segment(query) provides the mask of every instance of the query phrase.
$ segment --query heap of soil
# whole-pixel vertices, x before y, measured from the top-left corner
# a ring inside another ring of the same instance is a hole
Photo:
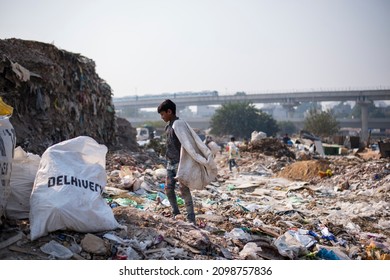
[[[310,160],[306,161],[298,161],[288,165],[275,176],[281,177],[292,180],[303,181],[309,181],[315,178],[319,178],[319,171],[325,172],[329,169],[330,162],[323,160]]]

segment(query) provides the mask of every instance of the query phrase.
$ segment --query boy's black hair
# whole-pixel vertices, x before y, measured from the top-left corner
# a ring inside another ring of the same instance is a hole
[[[159,113],[163,111],[167,112],[169,108],[171,110],[174,115],[176,115],[176,104],[172,101],[169,99],[167,99],[164,101],[158,106],[157,111]]]

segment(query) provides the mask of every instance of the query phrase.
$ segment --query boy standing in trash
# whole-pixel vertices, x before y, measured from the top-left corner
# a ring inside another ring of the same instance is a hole
[[[235,159],[240,157],[239,150],[235,142],[235,137],[231,137],[229,142],[228,143],[226,148],[228,152],[229,159],[228,164],[229,162],[229,169],[232,173],[233,168],[236,167],[238,173],[239,171],[239,167]]]
[[[176,182],[178,182],[180,191],[185,203],[187,214],[187,221],[196,224],[193,201],[190,189],[202,189],[209,183],[214,180],[217,174],[217,168],[214,162],[211,152],[189,125],[184,121],[179,119],[176,115],[176,104],[167,98],[158,106],[157,111],[160,115],[162,120],[167,123],[165,128],[166,138],[166,146],[167,174],[165,186],[165,192],[173,211],[173,217],[181,213],[177,203],[175,190]]]

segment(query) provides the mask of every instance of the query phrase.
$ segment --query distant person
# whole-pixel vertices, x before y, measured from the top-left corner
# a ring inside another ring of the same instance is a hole
[[[235,141],[235,137],[231,137],[230,140],[230,142],[228,142],[226,148],[228,153],[229,159],[228,164],[229,162],[229,169],[232,173],[234,167],[236,167],[238,173],[239,171],[239,167],[236,161],[236,159],[240,157],[239,149],[236,144]]]
[[[282,138],[283,144],[284,142],[287,146],[291,140],[292,139],[288,136],[287,132],[284,137]]]
[[[309,147],[309,152],[312,153],[316,153],[317,149],[316,150],[316,146],[314,142],[312,142]]]
[[[167,161],[167,174],[165,186],[165,192],[173,211],[173,216],[180,214],[175,191],[176,183],[179,183],[179,188],[185,203],[187,214],[187,221],[196,224],[195,214],[192,195],[190,189],[201,189],[216,178],[217,174],[217,168],[210,150],[202,141],[192,128],[184,121],[179,119],[176,115],[176,104],[168,98],[158,106],[157,111],[160,115],[162,120],[167,123],[165,128],[166,138],[166,152],[165,156]]]

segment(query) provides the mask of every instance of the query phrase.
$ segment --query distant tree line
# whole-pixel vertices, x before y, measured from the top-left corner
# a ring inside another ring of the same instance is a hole
[[[340,103],[332,108],[332,111],[336,117],[337,118],[360,118],[361,116],[361,105],[357,103],[352,107],[351,105],[345,102],[340,102]],[[390,118],[390,106],[385,106],[379,107],[375,106],[374,102],[372,102],[367,105],[368,107],[368,114],[369,118]]]
[[[228,136],[232,135],[238,138],[244,139],[245,138],[250,139],[252,131],[261,131],[266,133],[268,137],[276,136],[279,132],[291,134],[296,133],[297,129],[293,123],[288,121],[278,122],[270,115],[257,108],[251,102],[233,102],[224,104],[219,108],[215,112],[211,119],[211,129],[210,133],[219,136]],[[334,113],[333,110],[322,111],[320,106],[307,106],[305,114],[304,129],[320,137],[327,137],[336,134],[339,130],[340,126]]]

